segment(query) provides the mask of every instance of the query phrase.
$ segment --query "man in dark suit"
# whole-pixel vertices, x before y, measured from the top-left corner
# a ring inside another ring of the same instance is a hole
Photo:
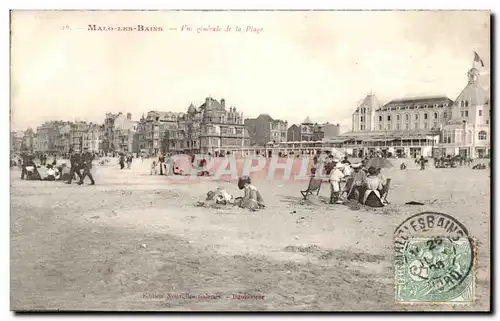
[[[87,177],[88,176],[91,181],[91,185],[95,185],[95,182],[93,177],[91,173],[92,166],[92,162],[94,159],[94,155],[87,150],[86,150],[82,156],[81,161],[81,167],[82,167],[84,171],[78,183],[78,185],[82,185],[84,181],[85,177]]]
[[[70,184],[71,184],[73,179],[75,178],[75,174],[77,174],[81,181],[82,175],[80,171],[81,169],[81,158],[80,154],[74,151],[71,151],[70,162],[71,168],[69,176],[70,176],[68,181],[65,183]]]

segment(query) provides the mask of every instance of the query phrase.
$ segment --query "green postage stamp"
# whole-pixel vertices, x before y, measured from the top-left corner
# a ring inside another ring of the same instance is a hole
[[[429,212],[424,212],[413,216],[408,219],[396,229],[394,242],[395,246],[395,301],[399,303],[445,303],[453,304],[474,302],[475,278],[475,259],[476,253],[473,240],[469,236],[467,231],[462,224],[450,216],[445,214]]]

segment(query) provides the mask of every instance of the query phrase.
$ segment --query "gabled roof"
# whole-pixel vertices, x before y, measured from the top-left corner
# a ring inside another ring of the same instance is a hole
[[[380,104],[378,100],[374,94],[368,94],[359,105],[356,110],[357,111],[362,108],[372,108],[372,110],[374,110],[380,107]]]
[[[313,124],[313,123],[309,117],[310,116],[307,116],[302,123],[303,124]]]
[[[209,106],[207,106],[207,101],[201,105],[200,105],[199,109],[224,109],[220,103],[216,100],[210,97],[207,98],[207,99],[209,103]]]

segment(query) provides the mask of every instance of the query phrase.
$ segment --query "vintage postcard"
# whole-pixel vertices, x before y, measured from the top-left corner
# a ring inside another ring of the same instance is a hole
[[[490,51],[491,12],[485,11],[189,11],[11,11],[10,247],[11,311],[490,311],[491,205],[490,183],[491,128]]]

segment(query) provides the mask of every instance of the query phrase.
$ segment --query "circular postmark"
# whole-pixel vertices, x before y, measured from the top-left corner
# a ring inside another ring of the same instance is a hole
[[[397,227],[394,234],[395,266],[396,301],[401,302],[458,302],[472,301],[474,287],[473,270],[475,259],[475,254],[473,241],[464,225],[450,215],[433,212],[422,212],[410,217]]]

